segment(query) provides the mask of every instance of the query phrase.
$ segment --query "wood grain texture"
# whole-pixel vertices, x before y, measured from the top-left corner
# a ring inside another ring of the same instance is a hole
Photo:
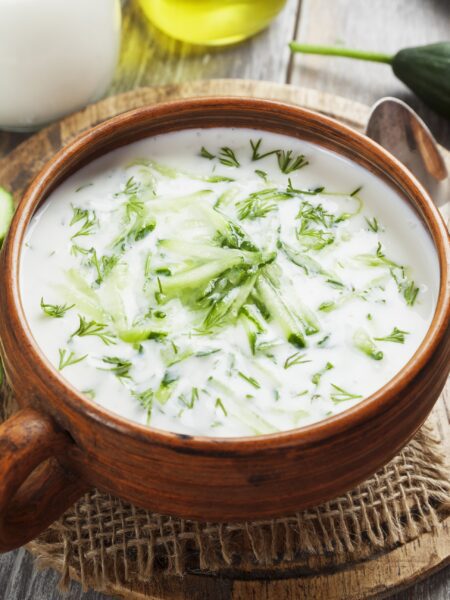
[[[69,588],[64,594],[59,588],[60,575],[53,569],[36,570],[34,559],[24,548],[17,551],[4,554],[0,556],[0,600],[105,600],[111,597],[93,591],[83,592],[80,585],[72,581]]]
[[[19,547],[38,534],[56,520],[64,508],[69,508],[82,494],[86,488],[78,479],[71,476],[69,472],[62,469],[55,457],[67,451],[72,442],[54,423],[51,419],[28,408],[20,411],[0,426],[0,471],[2,475],[2,485],[0,489],[0,553]]]
[[[296,40],[306,43],[325,45],[343,45],[350,48],[358,48],[386,53],[394,53],[402,48],[448,40],[450,29],[450,3],[446,0],[379,0],[373,2],[364,0],[302,0],[301,12]],[[342,58],[296,55],[289,76],[289,83],[316,88],[322,91],[332,91],[336,94],[354,99],[370,105],[383,96],[397,96],[403,99],[419,112],[441,143],[450,148],[450,122],[425,106],[410,90],[393,75],[390,66]]]
[[[63,592],[58,588],[59,582],[59,574],[52,569],[37,570],[34,565],[34,558],[26,551],[22,549],[17,551],[2,555],[0,559],[0,580],[2,584],[0,591],[0,600],[108,600],[125,597],[120,592],[116,593],[112,590],[106,594],[93,591],[83,591],[77,582],[72,581],[67,591]],[[388,597],[392,600],[447,600],[450,596],[450,567],[447,567],[429,578],[401,592]],[[211,588],[209,582],[202,583],[197,581],[190,588],[190,594],[187,600],[232,600],[231,593],[231,585],[229,581],[224,582],[220,591]],[[344,595],[317,596],[295,595],[280,594],[278,590],[268,596],[266,591],[262,595],[249,595],[244,600],[348,600]],[[179,595],[175,600],[183,600],[183,596]],[[163,596],[164,600],[169,600],[168,596]],[[154,595],[150,600],[156,600]],[[140,599],[144,600],[141,594]]]
[[[285,44],[296,26],[297,2],[289,2],[286,11],[278,19],[276,37],[273,28],[250,41],[224,52],[213,52],[206,58],[186,56],[172,59],[175,70],[165,72],[164,59],[157,59],[158,68],[154,70],[149,47],[153,44],[126,0],[124,37],[121,64],[110,93],[121,92],[146,82],[153,85],[160,82],[159,77],[168,82],[188,80],[192,77],[242,77],[271,79],[281,82],[288,80],[346,96],[362,102],[374,102],[381,94],[392,93],[397,89],[404,98],[418,109],[443,144],[450,148],[450,135],[448,123],[428,111],[400,84],[388,75],[388,69],[378,65],[365,65],[337,59],[327,65],[324,58],[311,69],[298,55],[292,62],[293,68],[290,77]],[[328,20],[328,30],[315,10],[325,2],[318,0],[302,0],[303,11],[300,15],[298,38],[303,41],[320,42],[345,40],[348,45],[357,43],[367,47],[380,48],[380,41],[389,40],[390,49],[395,50],[404,44],[409,45],[448,37],[449,6],[446,0],[413,0],[380,0],[375,3],[362,0],[338,0],[326,3],[325,9],[334,11],[335,17]],[[58,576],[52,569],[37,573],[27,552],[20,551],[0,556],[0,599],[5,600],[62,600],[63,596],[56,588]],[[447,600],[450,596],[450,567],[410,589],[395,596],[395,600]],[[0,157],[29,137],[25,134],[4,134],[0,135]],[[83,593],[77,583],[72,585],[66,599],[99,600],[107,597],[91,591]],[[441,427],[448,428],[448,413],[439,403]],[[334,78],[333,73],[338,66],[342,76]],[[361,105],[362,114],[367,114],[367,109]],[[210,600],[211,596],[203,594],[202,599]],[[266,50],[270,38],[270,53]],[[335,107],[327,106],[330,111]]]

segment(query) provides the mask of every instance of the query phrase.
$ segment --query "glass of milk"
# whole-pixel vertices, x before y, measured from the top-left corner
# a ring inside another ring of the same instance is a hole
[[[120,0],[0,0],[0,129],[24,131],[36,129],[83,107],[101,97],[111,83],[118,57],[120,44],[121,10]]]

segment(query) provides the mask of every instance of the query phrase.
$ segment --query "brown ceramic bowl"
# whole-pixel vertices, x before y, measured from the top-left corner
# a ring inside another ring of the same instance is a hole
[[[21,545],[44,529],[84,492],[93,486],[155,511],[194,519],[226,521],[282,515],[329,499],[350,489],[392,458],[424,422],[445,383],[450,363],[448,268],[449,250],[446,228],[426,192],[401,164],[371,140],[328,118],[297,107],[264,100],[227,98],[185,100],[138,109],[118,116],[82,134],[75,141],[55,155],[30,186],[17,211],[1,255],[0,320],[1,351],[8,380],[22,409],[0,428],[0,550],[5,551]],[[114,148],[148,136],[181,129],[216,126],[247,127],[281,133],[311,141],[351,159],[389,183],[414,207],[432,236],[439,257],[440,292],[434,317],[426,338],[406,366],[384,387],[351,409],[313,425],[282,433],[249,438],[221,439],[180,435],[142,426],[115,415],[89,401],[63,379],[42,354],[32,335],[22,310],[19,283],[19,261],[24,235],[33,213],[54,188],[78,168]]]

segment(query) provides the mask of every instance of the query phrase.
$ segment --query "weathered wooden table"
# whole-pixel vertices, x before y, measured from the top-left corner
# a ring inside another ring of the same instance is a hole
[[[268,30],[244,44],[224,49],[200,52],[176,43],[170,43],[150,29],[132,0],[124,0],[123,44],[120,63],[109,93],[114,94],[140,86],[176,83],[196,79],[233,77],[265,80],[301,85],[344,96],[369,104],[384,95],[394,95],[403,98],[417,110],[429,125],[440,143],[450,149],[450,123],[429,110],[394,77],[386,65],[310,56],[290,56],[287,45],[288,40],[295,38],[303,42],[346,45],[394,53],[398,48],[446,40],[450,31],[450,5],[448,0],[341,0],[288,0],[284,10]],[[22,549],[0,556],[0,600],[56,600],[64,596],[57,589],[59,575],[51,570],[36,572],[30,555]],[[450,598],[450,567],[410,589],[394,597],[393,600],[445,600]],[[0,133],[0,158],[26,138],[26,134]],[[78,585],[73,583],[65,598],[72,600],[96,600],[107,599],[104,595],[93,592],[83,593]]]

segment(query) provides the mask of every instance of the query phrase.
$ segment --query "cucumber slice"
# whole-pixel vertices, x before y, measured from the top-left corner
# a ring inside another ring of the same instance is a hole
[[[14,212],[14,207],[13,198],[11,194],[7,190],[0,186],[0,247],[5,237],[7,232]]]

